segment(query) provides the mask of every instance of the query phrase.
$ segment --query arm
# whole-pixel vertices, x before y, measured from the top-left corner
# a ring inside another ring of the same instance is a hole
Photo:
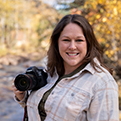
[[[27,92],[23,91],[16,90],[18,89],[14,86],[16,85],[12,85],[12,89],[15,95],[15,101],[17,101],[24,109],[26,102],[27,96]]]

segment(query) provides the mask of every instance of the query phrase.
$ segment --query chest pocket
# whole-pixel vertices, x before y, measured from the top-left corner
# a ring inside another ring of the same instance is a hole
[[[84,116],[85,115],[87,114],[84,114],[85,110],[86,112],[89,106],[90,100],[91,100],[90,97],[90,93],[87,92],[83,90],[79,89],[75,90],[71,90],[67,93],[63,99],[61,107],[63,105],[65,108],[65,112],[63,116],[64,116],[67,121],[69,116],[71,120],[72,121],[77,120],[75,119],[79,116],[80,117],[82,116],[82,112]]]
[[[87,92],[81,89],[73,87],[74,88],[68,89],[69,88],[65,88],[61,91],[59,91],[53,94],[55,95],[53,96],[50,95],[50,96],[47,101],[46,106],[46,108],[48,111],[49,112],[48,115],[49,116],[53,118],[53,120],[56,119],[58,121],[62,121],[62,120],[66,121],[70,120],[68,121],[76,121],[77,117],[81,117],[82,113],[83,112],[84,112],[88,109],[90,101],[90,93]],[[83,116],[85,115],[87,114],[83,114]],[[54,116],[53,114],[54,111]],[[48,108],[49,107],[51,108]]]
[[[84,110],[85,108],[85,111],[87,107],[88,107],[90,99],[90,94],[87,92],[83,90],[79,90],[79,92],[73,92],[73,91],[68,94],[70,98],[68,103],[72,106],[72,104],[75,108],[75,106],[80,107],[80,110]]]

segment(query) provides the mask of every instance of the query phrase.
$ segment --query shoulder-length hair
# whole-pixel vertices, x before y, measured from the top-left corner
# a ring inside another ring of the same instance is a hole
[[[59,21],[59,22],[53,31],[53,32],[50,39],[50,45],[49,49],[47,53],[48,58],[47,65],[47,70],[50,74],[52,77],[56,67],[57,72],[59,75],[60,76],[64,75],[65,70],[64,69],[63,60],[61,56],[60,55],[58,47],[58,42],[60,35],[64,28],[64,27],[70,23],[74,23],[78,25],[82,28],[84,36],[85,36],[87,43],[87,53],[84,59],[83,58],[83,63],[87,63],[90,62],[94,69],[97,71],[97,67],[101,69],[102,70],[94,61],[95,56],[96,57],[102,66],[109,70],[104,64],[102,60],[102,55],[103,53],[101,48],[94,34],[92,27],[89,23],[83,16],[76,14],[72,15],[70,14],[65,16]]]

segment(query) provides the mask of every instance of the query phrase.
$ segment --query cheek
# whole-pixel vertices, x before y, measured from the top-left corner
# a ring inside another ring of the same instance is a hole
[[[58,42],[58,47],[60,53],[62,46],[60,42]]]
[[[64,42],[59,42],[59,52],[63,51],[67,48],[66,44],[62,43]]]
[[[83,46],[82,44],[82,51],[85,57],[87,53],[87,46],[86,42]]]

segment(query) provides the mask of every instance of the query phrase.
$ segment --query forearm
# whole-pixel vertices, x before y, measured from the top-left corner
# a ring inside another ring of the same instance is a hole
[[[19,100],[15,95],[14,100],[18,103],[24,108],[25,107],[28,95],[26,91],[25,94],[22,100]]]

